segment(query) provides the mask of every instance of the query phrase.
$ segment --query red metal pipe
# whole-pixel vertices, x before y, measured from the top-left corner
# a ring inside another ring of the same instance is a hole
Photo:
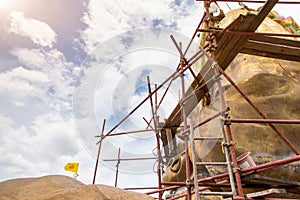
[[[145,129],[148,129],[150,127],[152,130],[153,131],[155,132],[155,130],[152,126],[151,123],[153,119],[153,116],[150,121],[150,122],[147,121],[145,117],[143,117],[143,119],[147,124],[147,128]]]
[[[201,183],[203,184],[198,183],[202,186],[216,187],[225,186],[223,187],[227,186],[230,186],[227,180],[225,181],[226,180],[216,183]],[[184,182],[162,182],[162,185],[173,185],[179,187],[186,186],[186,183]],[[192,181],[190,185],[193,186],[194,184]]]
[[[113,159],[103,159],[103,161],[118,161],[118,160],[122,161],[126,161],[139,160],[149,160],[153,159],[153,160],[158,158],[154,157],[143,157],[141,158],[127,158]]]
[[[154,186],[156,187],[144,187],[130,188],[121,188],[124,190],[139,190],[152,189],[158,189],[158,187]],[[145,194],[147,194],[146,192]]]
[[[149,132],[154,130],[135,130],[137,131],[133,131],[121,132],[108,135],[106,136],[108,137],[112,136],[116,136],[130,134],[140,133],[145,132]]]
[[[212,120],[220,116],[221,115],[222,115],[230,109],[226,108],[225,109],[220,111],[205,119],[198,123],[194,126],[194,129],[198,128],[198,127],[203,125]]]
[[[190,183],[190,170],[189,153],[188,134],[186,134],[184,138],[185,146],[186,167],[186,181],[189,181]],[[187,123],[187,115],[184,106],[184,102],[182,105],[181,103],[182,109],[183,123],[184,127],[184,131],[187,130],[188,130]],[[185,96],[185,92],[184,75],[183,73],[181,74],[182,92],[182,97],[184,100]],[[191,200],[191,189],[188,185],[187,187],[187,194],[188,200]],[[183,71],[184,65],[185,67],[184,57],[181,57],[181,71]],[[180,44],[180,49],[179,49],[181,52],[182,47]]]
[[[281,165],[283,165],[300,160],[300,155],[298,155],[296,156],[287,158],[280,160],[275,161],[266,163],[264,164],[259,165],[247,168],[240,170],[243,172],[248,172],[262,169],[267,168],[269,169],[280,166]]]
[[[156,138],[157,144],[157,148],[158,164],[158,173],[157,171],[158,177],[158,188],[160,189],[162,188],[161,181],[162,180],[161,175],[162,175],[161,170],[161,163],[162,157],[161,159],[160,145],[160,141],[159,134],[157,131]],[[162,200],[162,194],[163,196],[162,192],[159,191],[159,200]]]
[[[120,150],[121,150],[119,147],[118,152],[118,161],[116,166],[116,170],[115,183],[115,187],[117,187],[118,177],[119,168],[120,162]]]
[[[149,192],[144,193],[148,195],[152,194],[165,191],[168,190],[179,188],[179,186],[169,186],[171,187],[167,187],[153,191]]]
[[[95,184],[96,177],[98,166],[101,149],[102,141],[105,137],[104,134],[105,125],[106,123],[106,119],[104,119],[102,128],[102,132],[101,132],[99,144],[98,149],[96,161],[94,173],[93,180],[93,184]]]
[[[193,126],[193,128],[194,130],[199,127],[207,123],[223,114],[228,111],[228,108],[227,108],[224,110],[220,111],[216,113],[211,116],[210,116],[203,120]],[[182,134],[185,134],[189,132],[189,130],[185,130],[187,131],[183,131]]]
[[[237,119],[231,118],[229,119],[225,119],[224,122],[233,123],[263,123],[280,124],[300,124],[300,120],[290,120],[274,119]]]
[[[157,168],[158,182],[158,188],[160,189],[162,188],[161,181],[161,163],[160,146],[160,142],[159,133],[157,127],[158,129],[158,121],[157,112],[158,111],[154,110],[157,109],[157,103],[155,103],[155,109],[154,109],[153,101],[152,98],[151,94],[152,94],[151,90],[150,79],[148,75],[147,77],[148,85],[148,89],[150,98],[150,102],[151,106],[152,116],[154,120],[154,126],[156,135],[157,149],[158,164]],[[162,200],[162,192],[159,192],[159,200]],[[157,102],[157,100],[155,97],[155,102]],[[157,89],[157,87],[154,88]]]

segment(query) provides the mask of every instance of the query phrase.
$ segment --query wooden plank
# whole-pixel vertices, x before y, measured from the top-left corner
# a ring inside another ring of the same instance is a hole
[[[259,12],[257,16],[256,20],[252,21],[254,22],[249,25],[250,30],[255,31],[259,26],[262,22],[268,15],[272,10],[274,6],[275,6],[278,1],[279,0],[270,0],[266,1],[266,2],[262,8]]]
[[[249,41],[243,48],[240,53],[243,53],[260,56],[275,58],[287,60],[300,62],[300,48],[289,47],[280,45],[276,45],[268,43],[263,43],[255,41]]]
[[[260,35],[255,35],[251,36],[248,42],[243,48],[240,53],[245,53],[255,55],[269,57],[287,60],[294,61],[300,61],[300,41],[294,40],[285,39],[276,37],[272,37]]]
[[[218,47],[216,51],[216,60],[222,69],[225,70],[235,57],[242,49],[247,42],[250,36],[245,35],[225,34],[218,38]],[[265,4],[261,10],[257,15],[249,13],[246,16],[240,15],[237,20],[228,30],[233,31],[241,31],[254,32],[272,9],[278,0],[268,0]],[[181,112],[181,107],[178,103],[175,108],[169,117],[166,121],[163,128],[169,127],[173,127],[175,129],[174,127],[178,127],[182,121]],[[195,93],[197,101],[192,98],[191,100],[186,102],[185,110],[188,116],[198,104],[208,91],[212,84],[211,84]],[[210,70],[208,70],[208,66],[204,66],[200,71],[196,77],[200,76],[207,74],[206,80],[212,78],[215,74]],[[194,92],[195,88],[198,84],[197,80],[193,80],[191,85],[187,91],[187,95],[188,95]]]
[[[247,22],[250,22],[251,20],[249,16],[239,15],[234,21],[232,26],[230,28],[226,28],[227,30],[234,31],[240,31],[245,30],[249,27],[248,26]],[[230,43],[231,43],[233,37],[238,36],[234,34],[225,34],[219,33],[216,38],[218,42],[217,52],[220,51],[221,51]],[[239,35],[238,37],[240,37]]]
[[[261,197],[273,194],[286,194],[286,190],[285,189],[281,189],[274,188],[270,189],[269,189],[257,192],[247,194],[246,197],[249,198]]]
[[[234,35],[234,36],[230,38],[225,38],[229,36],[225,36],[221,39],[220,44],[221,44],[220,48],[218,48],[216,52],[216,56],[218,63],[224,71],[227,67],[235,57],[241,50],[250,37],[249,35]],[[279,0],[268,0],[258,14],[256,15],[249,13],[247,14],[245,18],[239,17],[241,21],[231,30],[233,31],[243,31],[245,30],[249,32],[254,32],[268,15],[269,13]],[[223,43],[222,45],[222,40],[225,40],[225,47]]]
[[[289,181],[284,180],[272,177],[269,177],[257,174],[254,174],[243,178],[243,182],[244,180],[246,184],[263,184],[271,186],[278,186],[282,187],[284,186],[295,187],[299,187],[300,185],[300,183],[299,182]]]
[[[300,41],[298,40],[287,39],[283,38],[275,37],[260,35],[252,35],[251,37],[250,35],[249,41],[254,41],[266,43],[275,44],[279,45],[292,47],[299,48],[300,48]]]

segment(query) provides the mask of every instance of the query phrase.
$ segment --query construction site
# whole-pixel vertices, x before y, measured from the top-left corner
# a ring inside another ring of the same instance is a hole
[[[144,131],[152,131],[156,137],[157,183],[156,187],[130,188],[123,188],[129,190],[148,189],[147,195],[151,195],[160,200],[165,199],[197,199],[300,199],[300,139],[299,134],[300,118],[300,27],[293,18],[282,16],[273,9],[277,4],[286,4],[290,6],[300,5],[300,1],[274,0],[259,1],[255,0],[244,1],[240,0],[196,0],[204,5],[204,14],[184,50],[183,44],[170,34],[170,42],[178,49],[179,59],[178,66],[174,66],[175,71],[164,81],[152,88],[151,77],[148,77],[148,96],[141,102],[109,131],[105,132],[105,120],[101,133],[95,142],[99,147],[94,174],[94,184],[101,155],[101,143],[109,137],[127,134],[135,134]],[[144,104],[151,106],[152,119],[144,119],[147,124],[147,129],[120,133],[114,131]],[[167,119],[162,119],[159,115],[159,109],[170,86],[175,79],[182,81],[181,89],[176,107],[171,112]],[[221,5],[233,3],[239,4],[240,7],[225,13]],[[192,42],[200,44],[192,57],[186,57]],[[126,159],[120,158],[120,149],[118,157],[113,160],[118,163],[116,167],[116,183],[118,179],[118,164]],[[262,4],[258,9],[251,9],[251,3]],[[127,161],[143,160],[148,158],[127,158]],[[183,81],[186,76],[190,77],[189,86]],[[164,94],[161,99],[157,97],[158,90]]]

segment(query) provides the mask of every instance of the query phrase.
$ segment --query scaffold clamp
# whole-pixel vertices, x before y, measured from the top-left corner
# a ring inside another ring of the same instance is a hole
[[[192,180],[188,179],[186,181],[186,188],[191,188],[191,181]]]
[[[238,167],[232,169],[233,173],[240,173],[241,171],[242,170]]]
[[[232,141],[228,141],[230,142],[223,142],[220,144],[224,147],[234,146],[236,144]]]

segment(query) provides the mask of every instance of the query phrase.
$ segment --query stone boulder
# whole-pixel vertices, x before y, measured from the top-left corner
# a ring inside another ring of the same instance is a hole
[[[9,200],[13,199],[18,200],[62,200],[75,199],[96,200],[94,199],[101,200],[152,200],[155,198],[139,193],[131,192],[120,189],[114,187],[103,185],[86,185],[77,180],[70,177],[59,175],[52,175],[36,178],[21,178],[4,181],[0,183],[0,200]]]

